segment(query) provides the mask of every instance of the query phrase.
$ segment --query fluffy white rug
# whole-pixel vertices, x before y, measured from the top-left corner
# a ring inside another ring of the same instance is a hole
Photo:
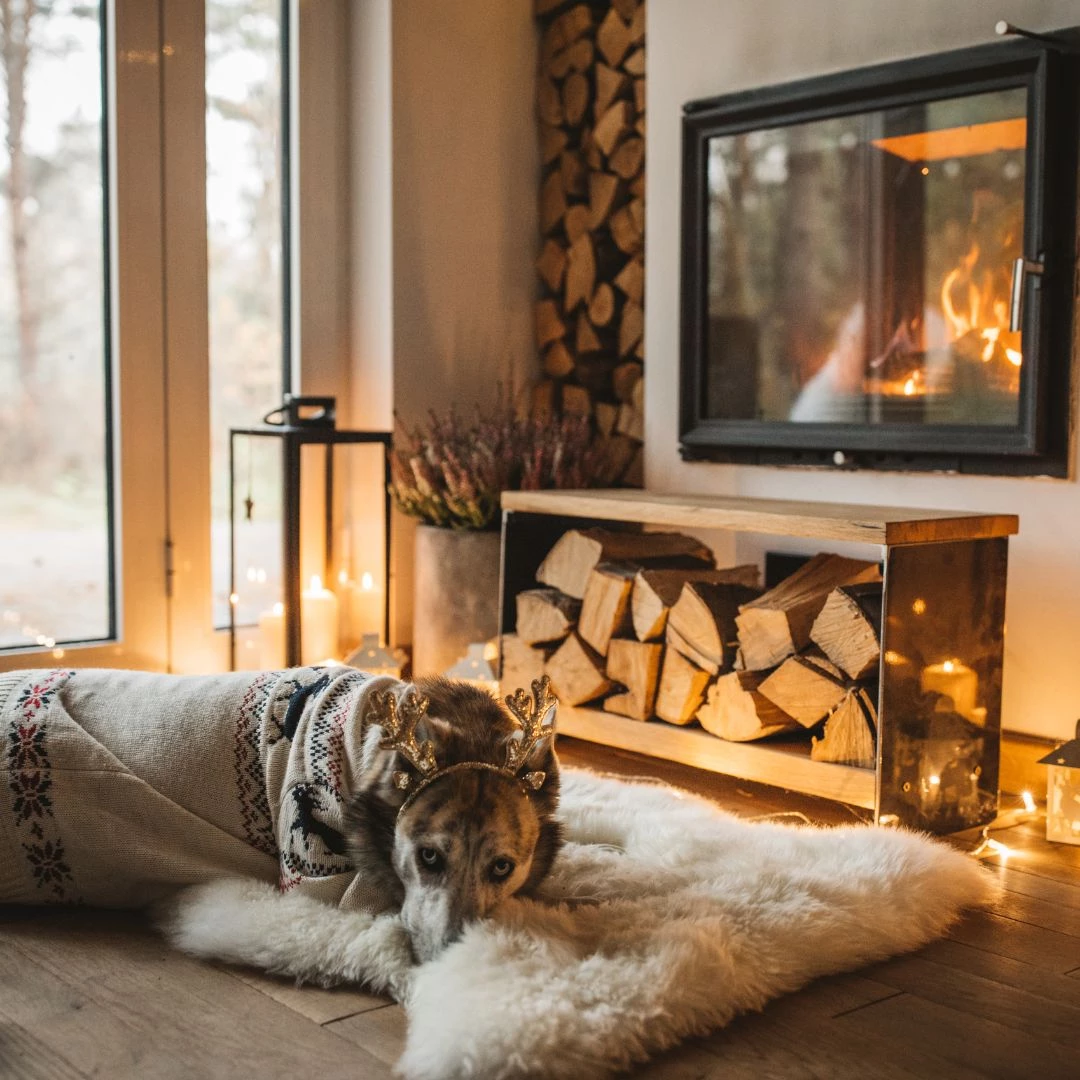
[[[408,1013],[407,1045],[397,1069],[410,1080],[447,1080],[460,1077],[596,1077],[631,1066],[689,1036],[710,1032],[821,975],[848,970],[918,947],[944,932],[963,908],[988,902],[995,896],[995,881],[973,859],[927,838],[903,831],[862,826],[822,829],[741,820],[671,788],[565,771],[562,804],[570,841],[556,863],[547,892],[556,905],[513,900],[495,918],[472,927],[436,960],[410,970],[406,943],[396,919],[339,911],[298,896],[278,896],[260,882],[220,882],[190,890],[166,927],[176,945],[197,955],[246,963],[320,982],[358,981],[403,999]]]

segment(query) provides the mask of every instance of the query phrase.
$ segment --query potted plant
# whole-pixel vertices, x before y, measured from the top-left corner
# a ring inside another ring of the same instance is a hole
[[[432,412],[426,424],[398,431],[391,457],[391,495],[399,510],[421,522],[417,529],[414,574],[413,670],[425,674],[443,672],[464,654],[469,644],[491,639],[498,629],[500,495],[502,491],[589,487],[594,483],[598,461],[589,418],[570,415],[544,419],[519,416],[507,407],[489,416],[478,415],[470,422],[453,410],[443,416]]]

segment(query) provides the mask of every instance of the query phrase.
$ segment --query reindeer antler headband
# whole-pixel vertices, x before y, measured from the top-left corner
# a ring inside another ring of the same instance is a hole
[[[555,731],[554,716],[557,700],[551,693],[547,676],[533,681],[531,696],[520,688],[505,699],[508,709],[517,722],[520,738],[514,733],[507,745],[505,765],[499,766],[486,762],[468,761],[441,768],[437,764],[433,744],[428,740],[417,743],[416,726],[429,708],[429,700],[412,690],[400,701],[392,691],[373,694],[371,718],[383,728],[384,735],[379,744],[380,748],[395,750],[416,770],[419,780],[403,769],[393,773],[394,786],[409,793],[398,812],[399,816],[425,788],[445,775],[466,770],[492,771],[518,781],[533,791],[539,790],[547,775],[542,771],[521,772],[536,746]]]

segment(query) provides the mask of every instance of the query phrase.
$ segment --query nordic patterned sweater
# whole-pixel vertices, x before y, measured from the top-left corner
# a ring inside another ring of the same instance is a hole
[[[116,670],[37,670],[0,675],[0,735],[3,739],[4,784],[0,797],[0,903],[80,903],[110,907],[140,907],[178,887],[226,875],[244,875],[277,882],[282,890],[298,889],[328,902],[373,910],[380,906],[351,869],[345,853],[343,811],[361,763],[368,695],[395,682],[346,668],[297,670],[191,677]]]

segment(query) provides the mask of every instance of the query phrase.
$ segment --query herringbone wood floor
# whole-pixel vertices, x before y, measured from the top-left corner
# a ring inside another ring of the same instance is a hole
[[[822,980],[709,1037],[683,1046],[634,1074],[659,1080],[703,1078],[877,1080],[882,1078],[1060,1080],[1080,1078],[1080,849],[1045,842],[1041,822],[1021,825],[999,835],[1016,853],[1000,872],[1007,892],[995,911],[968,915],[949,937],[916,953],[851,975]],[[172,952],[135,915],[84,911],[0,910],[0,1076],[6,1080],[135,1080],[296,1077],[389,1079],[404,1038],[404,1013],[388,1001],[359,992],[302,988],[254,973],[200,963]],[[655,775],[707,795],[734,812],[752,816],[798,811],[821,823],[852,820],[847,808],[567,739],[559,746],[564,763],[614,772]]]

